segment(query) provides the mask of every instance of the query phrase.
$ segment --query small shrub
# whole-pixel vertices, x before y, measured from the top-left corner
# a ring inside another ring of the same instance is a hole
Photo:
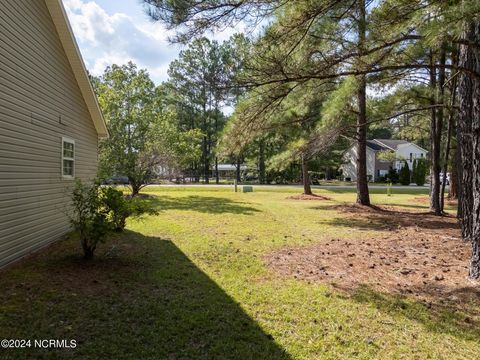
[[[123,231],[125,229],[127,217],[140,217],[145,214],[153,215],[157,215],[158,213],[149,203],[137,197],[125,196],[122,192],[110,187],[103,188],[103,196],[105,205],[109,213],[109,217],[113,227],[114,231],[119,232]]]
[[[93,255],[98,243],[105,241],[111,229],[111,225],[108,216],[108,212],[103,205],[102,198],[100,194],[100,186],[98,183],[84,184],[79,180],[77,180],[72,195],[72,201],[73,213],[70,217],[71,224],[78,235],[83,249],[85,259],[92,259]]]
[[[387,182],[392,182],[390,183],[394,184],[399,182],[399,176],[397,170],[391,167],[390,166],[388,173],[386,177]]]
[[[130,215],[130,205],[128,201],[122,192],[110,187],[102,188],[103,201],[109,214],[109,219],[111,223],[113,230],[118,232],[123,231],[126,225],[126,220]]]
[[[425,183],[426,174],[427,170],[427,163],[425,159],[420,158],[417,161],[413,175],[413,181],[419,186],[423,186]]]
[[[73,190],[72,199],[73,213],[70,217],[71,224],[78,235],[84,252],[84,258],[91,259],[99,242],[104,242],[107,238],[109,233],[113,231],[119,232],[125,229],[127,217],[139,217],[145,214],[159,214],[149,203],[137,198],[125,197],[122,192],[110,187],[101,187],[98,182],[90,184],[84,184],[78,179]]]

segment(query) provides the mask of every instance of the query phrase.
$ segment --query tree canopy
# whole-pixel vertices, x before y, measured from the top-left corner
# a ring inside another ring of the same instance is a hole
[[[448,165],[451,145],[457,140],[459,182],[460,214],[465,238],[473,239],[472,277],[480,278],[480,230],[479,201],[477,167],[479,155],[476,151],[479,137],[475,132],[480,123],[477,100],[480,92],[479,45],[480,2],[476,1],[372,0],[312,0],[286,1],[240,0],[224,1],[144,0],[153,19],[161,21],[177,32],[172,41],[185,41],[211,31],[233,26],[238,23],[257,24],[270,21],[255,42],[237,84],[247,93],[236,108],[234,119],[227,132],[240,148],[265,136],[271,126],[286,126],[277,119],[302,122],[300,112],[290,113],[291,107],[283,106],[300,94],[313,93],[323,99],[327,93],[338,95],[330,100],[335,106],[321,106],[322,123],[330,109],[344,114],[344,119],[354,119],[353,130],[341,121],[335,123],[337,132],[343,136],[352,136],[357,152],[357,203],[370,205],[367,181],[366,143],[370,127],[397,127],[397,135],[419,140],[430,147],[429,155],[431,176],[430,207],[439,216],[443,211],[443,190],[439,174]],[[325,135],[325,128],[332,132],[334,127],[310,126],[302,128],[309,136],[296,131],[281,151],[305,148],[306,144]]]
[[[122,66],[113,65],[107,68],[101,77],[95,78],[93,82],[98,95],[99,103],[105,117],[110,136],[100,142],[100,174],[104,178],[114,175],[122,175],[127,176],[134,195],[161,171],[167,169],[171,171],[198,157],[197,139],[200,134],[196,131],[179,132],[173,122],[175,118],[172,112],[165,109],[162,91],[156,88],[146,71],[138,69],[132,62]]]

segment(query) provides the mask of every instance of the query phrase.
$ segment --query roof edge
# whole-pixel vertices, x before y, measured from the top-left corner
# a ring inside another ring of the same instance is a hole
[[[95,128],[99,137],[108,137],[108,132],[105,120],[98,103],[97,98],[92,86],[76,40],[65,10],[61,0],[45,0],[45,2],[56,29],[64,50],[73,72],[81,93],[94,123]]]
[[[373,141],[380,145],[393,151],[395,151],[397,150],[389,146],[377,139],[373,139],[372,141]]]

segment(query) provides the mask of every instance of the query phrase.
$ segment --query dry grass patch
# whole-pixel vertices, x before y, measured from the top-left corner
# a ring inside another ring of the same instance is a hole
[[[361,285],[366,285],[378,291],[389,293],[404,294],[426,299],[439,299],[443,301],[467,301],[480,299],[478,284],[474,284],[467,279],[470,245],[460,240],[460,232],[456,219],[450,216],[438,217],[428,213],[417,213],[401,211],[386,207],[366,208],[356,205],[340,205],[335,208],[343,212],[342,217],[347,217],[346,222],[353,228],[369,228],[378,230],[378,235],[369,240],[357,240],[334,239],[309,247],[288,247],[270,254],[264,258],[269,267],[283,276],[313,281],[331,283],[344,290],[352,290]]]
[[[423,196],[421,197],[417,197],[413,198],[414,201],[420,204],[429,204],[430,202],[430,200],[429,196]],[[447,197],[445,199],[445,204],[456,206],[458,202],[458,200],[456,199],[451,199]]]
[[[331,198],[324,196],[316,194],[310,194],[312,195],[304,194],[296,194],[298,195],[294,195],[287,197],[287,199],[292,200],[332,200]]]

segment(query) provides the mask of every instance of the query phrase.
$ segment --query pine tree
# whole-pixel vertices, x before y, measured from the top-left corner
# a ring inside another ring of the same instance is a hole
[[[415,182],[416,184],[416,176],[418,172],[417,159],[414,159],[412,167],[411,178],[412,182]]]
[[[410,170],[408,165],[407,162],[404,162],[404,164],[399,173],[399,180],[402,185],[409,185],[410,183]]]
[[[425,183],[425,181],[427,166],[425,159],[419,159],[416,163],[416,167],[414,168],[413,181],[419,186],[423,186]]]

